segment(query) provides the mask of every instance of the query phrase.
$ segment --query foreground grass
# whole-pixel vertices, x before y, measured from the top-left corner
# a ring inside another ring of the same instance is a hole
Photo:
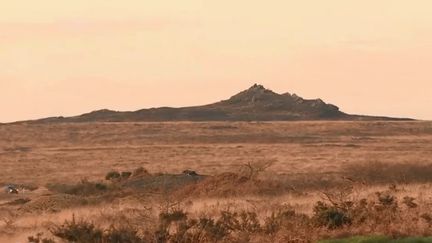
[[[122,178],[120,173],[111,171],[107,174],[105,182],[92,182],[85,179],[74,185],[53,184],[47,188],[54,193],[78,198],[87,202],[96,201],[106,202],[121,198],[128,198],[132,195],[140,199],[140,207],[130,210],[121,210],[111,215],[106,215],[98,220],[92,217],[76,218],[73,214],[71,220],[49,224],[37,235],[29,236],[28,240],[33,243],[46,242],[132,242],[179,243],[202,242],[359,242],[432,242],[432,238],[415,238],[393,239],[405,236],[432,235],[432,203],[419,194],[415,197],[411,196],[407,190],[395,184],[364,194],[358,193],[366,188],[352,180],[339,187],[320,192],[320,196],[313,204],[312,212],[299,211],[289,203],[276,204],[260,210],[256,207],[236,207],[220,208],[212,212],[205,210],[199,214],[189,209],[192,204],[187,200],[192,200],[199,195],[207,199],[212,195],[220,198],[224,195],[237,195],[241,193],[265,196],[267,190],[284,190],[279,184],[259,179],[259,165],[250,164],[247,170],[236,173],[225,173],[195,181],[181,187],[167,187],[169,178],[191,178],[195,176],[182,174],[164,177],[163,183],[155,183],[162,174],[152,174],[144,169],[137,170],[145,173],[129,172],[128,177]],[[136,184],[148,189],[152,185],[160,185],[148,191],[129,186]],[[150,204],[143,199],[150,196],[157,200]],[[349,236],[356,236],[351,238],[337,239]],[[194,195],[184,198],[180,195]],[[356,235],[376,235],[374,236],[358,236]],[[177,180],[170,184],[178,184]],[[322,239],[334,240],[318,241]]]
[[[354,237],[343,239],[336,239],[319,241],[319,243],[428,243],[432,242],[432,237],[415,237],[411,238],[395,239],[391,239],[387,237],[381,236],[356,236],[358,237]]]
[[[325,243],[374,242],[393,242],[397,243],[426,242],[432,242],[432,238],[414,238],[392,239],[397,236],[416,235],[432,235],[432,218],[430,204],[416,204],[416,198],[406,196],[402,198],[396,196],[397,187],[392,186],[386,191],[375,192],[374,197],[362,198],[355,198],[351,188],[336,190],[332,192],[322,192],[326,197],[321,201],[317,201],[311,215],[301,213],[288,206],[282,206],[275,208],[264,216],[255,210],[247,210],[239,208],[230,208],[211,215],[207,213],[195,214],[188,212],[181,203],[173,203],[169,200],[157,210],[158,214],[154,214],[153,208],[147,208],[127,214],[120,212],[106,220],[106,224],[100,224],[90,218],[83,218],[67,220],[63,223],[51,224],[45,231],[48,238],[44,238],[42,233],[29,237],[29,242],[111,242],[153,242],[157,243],[223,242],[319,242]],[[371,234],[384,236],[359,236],[343,239],[336,239],[342,236],[351,236]],[[318,241],[332,238],[333,240]]]

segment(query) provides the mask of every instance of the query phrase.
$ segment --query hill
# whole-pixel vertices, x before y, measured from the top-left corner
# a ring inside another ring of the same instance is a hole
[[[166,107],[145,109],[123,112],[104,109],[72,117],[54,117],[37,120],[32,122],[42,123],[61,122],[128,122],[149,121],[153,122],[160,121],[285,121],[308,120],[410,120],[408,119],[354,115],[347,114],[339,110],[337,106],[325,103],[322,99],[305,99],[295,94],[285,93],[279,94],[267,89],[261,85],[256,84],[249,88],[239,93],[226,100],[211,104],[200,106],[176,108]]]

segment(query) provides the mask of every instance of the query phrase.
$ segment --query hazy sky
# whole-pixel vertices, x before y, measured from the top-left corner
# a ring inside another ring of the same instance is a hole
[[[338,105],[343,111],[351,113],[410,117],[432,120],[432,0],[268,0],[206,0],[170,0],[76,0],[70,1],[48,0],[27,1],[14,0],[0,3],[0,122],[63,115],[75,115],[97,109],[132,110],[157,106],[180,106],[204,104],[224,99],[258,82],[275,91],[296,93],[307,98],[320,97],[326,101]]]

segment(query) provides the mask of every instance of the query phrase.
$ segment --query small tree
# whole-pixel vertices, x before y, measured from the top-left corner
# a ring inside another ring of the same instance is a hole
[[[266,169],[270,167],[274,164],[275,160],[268,160],[270,161],[251,162],[249,162],[245,164],[242,165],[245,176],[249,179],[247,180],[256,180],[260,173],[264,172]]]

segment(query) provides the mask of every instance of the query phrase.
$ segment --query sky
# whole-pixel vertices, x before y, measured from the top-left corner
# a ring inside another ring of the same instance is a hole
[[[13,0],[0,3],[0,123],[54,116],[70,116],[105,108],[122,111],[164,106],[176,107],[206,104],[226,99],[257,82],[278,93],[291,92],[307,98],[320,98],[339,107],[346,113],[405,117],[432,120],[432,1],[428,0],[312,0],[235,0],[184,0],[180,1],[118,0],[76,0],[72,1],[42,0],[35,1]]]

